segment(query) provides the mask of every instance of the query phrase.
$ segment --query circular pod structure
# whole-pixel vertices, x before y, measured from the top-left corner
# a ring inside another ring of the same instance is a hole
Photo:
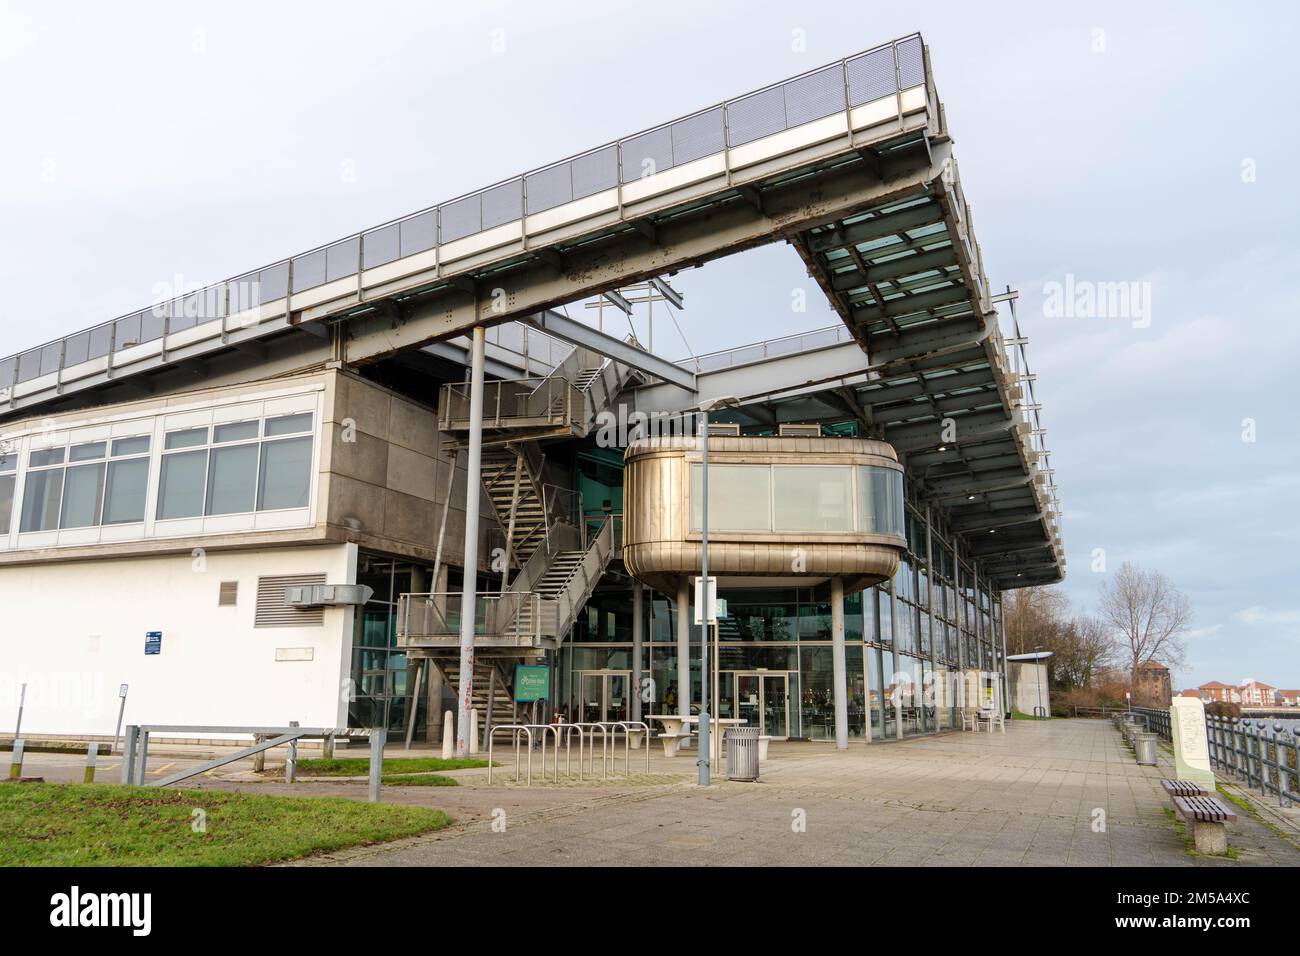
[[[709,439],[708,484],[709,571],[723,587],[815,586],[833,577],[842,578],[848,591],[868,587],[894,576],[906,546],[903,521],[903,470],[892,447],[884,442],[852,438],[713,436]],[[698,436],[675,435],[635,439],[625,452],[623,559],[630,574],[664,593],[674,593],[681,578],[700,574],[704,523],[702,446]]]

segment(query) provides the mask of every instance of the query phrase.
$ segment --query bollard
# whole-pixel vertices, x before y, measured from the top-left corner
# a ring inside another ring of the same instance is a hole
[[[370,741],[369,788],[369,802],[379,802],[382,778],[382,765],[387,733],[386,728],[375,728],[371,730]]]
[[[15,738],[13,742],[13,747],[11,763],[9,774],[10,780],[16,780],[21,777],[23,760],[23,754],[25,745],[25,741],[20,738]]]
[[[134,763],[138,731],[137,725],[127,725],[124,741],[123,758],[121,768],[121,785],[132,785],[134,781]]]
[[[442,759],[453,759],[455,743],[454,715],[451,710],[446,710],[444,716],[442,742]]]
[[[253,772],[258,773],[262,773],[265,769],[265,757],[266,751],[264,750],[253,755]],[[254,745],[262,744],[266,738],[264,735],[256,734],[253,736]]]
[[[334,753],[334,744],[335,738],[333,734],[327,734],[323,742],[322,749],[324,759],[333,759]]]
[[[288,745],[289,750],[285,768],[285,782],[290,784],[294,783],[296,779],[297,759],[297,739],[292,739]],[[301,725],[297,721],[290,721],[288,726],[296,728]]]
[[[137,753],[134,760],[135,781],[137,785],[144,786],[148,757],[149,733],[146,725],[142,730],[138,728],[137,739]]]
[[[87,744],[86,761],[86,766],[84,772],[83,782],[86,784],[93,784],[96,770],[97,757],[99,745],[95,741]]]
[[[469,709],[469,719],[470,727],[467,735],[468,745],[468,754],[475,755],[479,752],[478,727],[478,712],[476,708]]]

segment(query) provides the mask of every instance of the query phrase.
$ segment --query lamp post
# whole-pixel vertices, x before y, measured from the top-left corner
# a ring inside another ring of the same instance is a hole
[[[702,629],[700,734],[699,739],[698,782],[702,787],[710,784],[711,739],[712,733],[710,707],[709,671],[711,667],[709,633],[714,612],[713,603],[710,599],[708,569],[708,506],[709,502],[708,481],[709,411],[722,407],[733,407],[739,403],[736,398],[729,396],[702,403],[699,407],[701,413],[702,481],[702,522],[701,594],[703,607],[701,615]]]

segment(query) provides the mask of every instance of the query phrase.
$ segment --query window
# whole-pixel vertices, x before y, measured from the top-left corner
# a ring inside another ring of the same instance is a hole
[[[735,531],[758,530],[770,530],[771,466],[756,465],[714,464],[709,466],[709,525],[711,529]],[[702,465],[692,464],[691,471],[692,530],[700,530],[703,526],[703,473]]]
[[[94,526],[100,524],[100,513],[105,473],[105,462],[100,461],[93,463],[79,465],[67,468],[60,521],[60,528],[76,528]],[[100,456],[103,456],[104,444],[99,443]]]
[[[761,465],[719,463],[709,466],[709,528],[718,531],[757,531],[835,533],[868,532],[901,535],[903,527],[903,473],[891,468],[872,466],[783,464]],[[691,463],[691,530],[702,530],[702,464]]]
[[[108,462],[102,521],[103,525],[140,522],[144,520],[148,484],[150,436],[137,436],[113,440],[110,451],[113,460]]]
[[[304,437],[263,443],[261,466],[258,481],[257,510],[270,510],[307,507],[309,500],[312,438]]]
[[[314,413],[306,412],[177,429],[167,432],[158,450],[150,433],[29,450],[20,497],[18,493],[19,453],[0,451],[0,535],[9,534],[15,520],[21,533],[143,523],[153,490],[149,483],[155,468],[153,455],[158,453],[155,517],[160,520],[193,518],[208,515],[251,514],[258,510],[305,508],[311,503]],[[152,431],[158,419],[147,419],[137,424]]]
[[[775,497],[775,527],[777,531],[845,532],[854,530],[854,520],[851,509],[853,476],[850,466],[774,465],[773,470]]]
[[[103,520],[103,524],[114,524],[140,522],[144,519],[147,490],[149,458],[135,458],[121,461],[115,460],[108,464]]]
[[[162,519],[193,517],[203,514],[208,453],[206,449],[163,455],[157,509],[157,518]]]
[[[17,455],[0,453],[0,535],[6,535],[10,532],[13,503],[16,479]]]
[[[254,509],[254,491],[257,483],[259,448],[257,442],[213,448],[209,459],[207,515],[250,512]]]

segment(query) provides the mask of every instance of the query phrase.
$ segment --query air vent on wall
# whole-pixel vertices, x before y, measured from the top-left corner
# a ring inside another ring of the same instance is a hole
[[[323,607],[297,608],[285,605],[286,588],[297,586],[323,585],[326,581],[325,573],[258,577],[258,585],[254,627],[286,627],[323,626],[324,611]]]
[[[231,607],[236,606],[237,602],[238,588],[238,581],[222,581],[219,586],[218,607]]]
[[[820,437],[821,433],[821,427],[817,424],[807,424],[783,423],[778,426],[778,435],[781,437]]]

